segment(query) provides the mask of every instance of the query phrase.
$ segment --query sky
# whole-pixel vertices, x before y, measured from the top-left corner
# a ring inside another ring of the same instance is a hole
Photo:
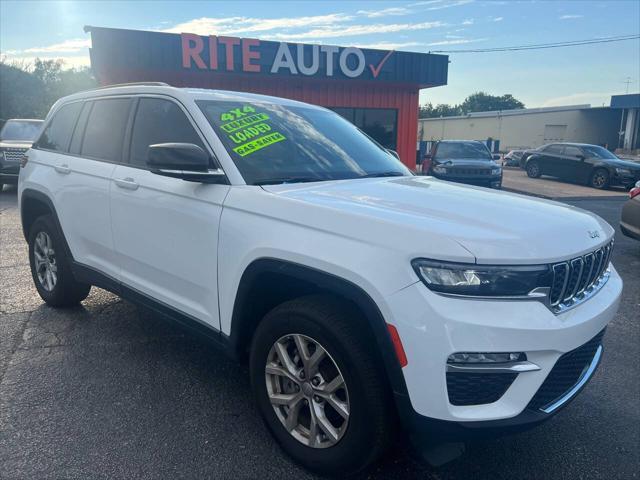
[[[417,1],[253,1],[202,2],[180,1],[24,1],[0,0],[0,56],[7,61],[33,62],[35,58],[62,58],[67,67],[89,66],[90,35],[83,32],[84,25],[210,35],[227,35],[273,40],[424,52],[447,49],[450,61],[448,85],[420,91],[421,103],[460,103],[470,94],[480,90],[495,95],[512,94],[528,107],[540,107],[577,104],[608,105],[611,94],[640,93],[640,38],[622,42],[549,49],[492,53],[454,53],[459,49],[499,47],[579,40],[640,33],[640,0],[545,1],[431,0]]]

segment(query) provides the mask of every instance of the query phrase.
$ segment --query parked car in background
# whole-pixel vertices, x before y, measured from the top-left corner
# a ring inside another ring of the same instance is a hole
[[[492,155],[486,145],[480,141],[442,140],[433,145],[430,155],[425,156],[425,163],[431,162],[428,170],[422,172],[443,180],[500,189],[502,184],[502,167],[494,160],[499,159],[499,155]]]
[[[634,238],[640,241],[640,181],[635,184],[635,187],[630,190],[629,195],[630,197],[623,207],[621,217],[620,227],[623,234],[631,238]]]
[[[5,184],[17,184],[20,165],[20,161],[24,154],[31,146],[40,131],[43,121],[35,119],[10,119],[4,125],[0,131],[0,192]]]
[[[510,150],[503,158],[503,166],[520,166],[520,161],[525,151],[526,150]]]
[[[640,164],[620,159],[608,150],[600,146],[587,144],[573,143],[553,143],[534,150],[526,151],[523,156],[524,167],[529,177],[537,178],[544,174],[575,182],[586,184],[598,189],[605,189],[611,186],[622,186],[628,188],[632,187],[640,178]]]

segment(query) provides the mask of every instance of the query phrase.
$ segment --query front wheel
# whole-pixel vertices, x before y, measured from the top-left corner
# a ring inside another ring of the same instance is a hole
[[[66,307],[76,305],[88,296],[91,286],[76,281],[71,270],[70,260],[66,254],[64,246],[64,241],[55,224],[51,215],[44,215],[35,220],[29,234],[29,257],[32,276],[37,290],[42,299],[49,305],[55,307]]]
[[[603,169],[598,169],[593,172],[590,178],[590,186],[597,189],[605,189],[609,186],[610,180],[609,174],[607,170]]]
[[[260,412],[268,428],[286,452],[306,468],[325,474],[345,476],[358,472],[378,458],[391,440],[393,407],[384,378],[356,320],[357,312],[333,297],[314,295],[290,301],[278,306],[265,317],[256,330],[252,344],[250,364],[252,388]]]
[[[538,178],[540,177],[542,173],[539,162],[535,160],[529,160],[531,161],[527,162],[526,167],[527,175],[531,178]]]

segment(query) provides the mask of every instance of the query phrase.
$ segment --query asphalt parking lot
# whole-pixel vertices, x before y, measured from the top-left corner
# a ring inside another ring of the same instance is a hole
[[[289,461],[267,433],[251,400],[246,366],[234,364],[212,347],[158,317],[95,287],[83,306],[63,312],[44,306],[31,283],[26,245],[21,233],[15,187],[0,192],[0,479],[69,478],[279,478],[315,478]],[[613,261],[626,283],[621,306],[604,339],[604,361],[592,382],[569,407],[545,425],[523,434],[469,445],[465,456],[437,470],[413,460],[401,443],[364,478],[415,479],[536,478],[638,478],[640,468],[640,244],[617,233]],[[595,212],[617,227],[624,196],[614,199],[572,199],[569,203]]]

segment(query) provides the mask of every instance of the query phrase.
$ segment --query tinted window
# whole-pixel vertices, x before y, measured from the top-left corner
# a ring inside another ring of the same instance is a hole
[[[120,161],[122,156],[122,150],[123,142],[129,111],[130,99],[124,99],[120,98],[95,101],[88,120],[82,145],[82,155],[110,161]]]
[[[92,102],[86,102],[84,105],[77,122],[73,134],[70,147],[69,152],[73,154],[79,154],[81,148],[84,131],[86,125],[87,117],[91,110]]]
[[[173,142],[186,143],[192,143],[204,148],[200,139],[196,132],[181,109],[173,102],[160,99],[144,98],[139,101],[132,136],[130,164],[146,166],[148,146],[153,144]]]
[[[543,149],[545,153],[556,154],[561,154],[563,150],[563,146],[561,145],[549,145]]]
[[[77,102],[62,106],[55,114],[52,120],[45,129],[38,142],[38,146],[45,149],[66,152],[68,148],[71,137],[82,103]]]
[[[21,141],[33,142],[40,132],[42,124],[42,121],[32,121],[10,120],[5,123],[0,132],[0,140]]]
[[[397,111],[393,109],[355,108],[345,108],[339,107],[331,109],[354,124],[385,148],[396,149],[397,127]]]
[[[248,184],[314,181],[359,178],[372,175],[399,176],[411,174],[399,161],[373,142],[355,126],[335,113],[320,109],[301,106],[289,106],[263,103],[200,101],[198,103]]]
[[[583,147],[586,157],[594,158],[611,159],[618,159],[618,157],[605,148],[598,146],[593,145],[591,146]]]
[[[439,159],[481,159],[490,160],[493,158],[485,144],[474,142],[461,142],[457,143],[453,142],[444,142],[437,145],[436,158]]]
[[[564,155],[569,156],[576,157],[580,155],[583,155],[582,151],[577,147],[573,146],[566,146],[564,150]]]

